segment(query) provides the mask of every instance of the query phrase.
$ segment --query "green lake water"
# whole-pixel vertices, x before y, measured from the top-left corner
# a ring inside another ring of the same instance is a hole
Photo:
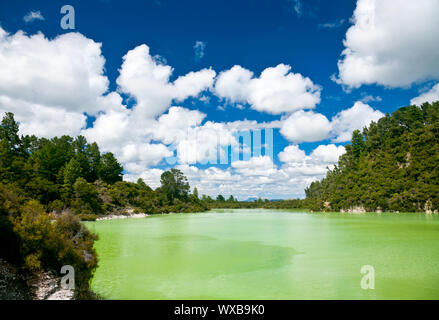
[[[109,220],[86,223],[88,227],[99,235],[96,247],[99,257],[99,265],[92,282],[92,289],[106,299],[439,299],[439,219],[438,215],[410,214],[375,214],[355,215],[334,213],[330,214],[315,214],[277,210],[215,210],[207,213],[159,215],[138,219]],[[362,290],[360,283],[363,276],[360,272],[363,265],[373,266],[375,274],[375,290]]]

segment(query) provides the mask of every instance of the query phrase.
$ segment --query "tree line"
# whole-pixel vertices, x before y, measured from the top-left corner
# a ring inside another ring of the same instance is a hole
[[[314,182],[305,190],[306,194],[305,205],[314,211],[338,211],[348,210],[356,207],[369,211],[418,212],[436,212],[439,208],[439,102],[424,104],[420,107],[412,106],[403,107],[371,124],[361,131],[357,130],[353,132],[351,143],[345,146],[347,152],[340,157],[338,163],[332,170],[328,170],[326,177],[322,180]]]
[[[93,246],[97,236],[91,233],[80,221],[85,220],[94,220],[98,215],[113,214],[123,214],[128,212],[164,213],[173,212],[193,212],[204,211],[209,208],[196,196],[190,193],[189,183],[181,171],[174,169],[164,172],[161,177],[161,186],[154,191],[140,179],[135,183],[123,181],[123,168],[111,152],[101,153],[96,143],[90,143],[82,136],[75,137],[63,136],[50,139],[19,135],[19,126],[12,113],[6,113],[0,124],[0,243],[0,258],[21,267],[28,272],[35,273],[45,270],[51,270],[58,273],[62,265],[72,265],[76,269],[76,297],[91,297],[89,282],[97,266],[97,256]]]

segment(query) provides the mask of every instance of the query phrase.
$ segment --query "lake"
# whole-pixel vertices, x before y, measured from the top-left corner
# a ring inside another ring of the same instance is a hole
[[[214,210],[206,213],[155,215],[140,219],[128,219],[87,222],[88,228],[100,235],[96,247],[99,257],[99,266],[93,278],[92,289],[106,299],[439,299],[439,217],[435,215],[413,214],[365,214],[361,215],[336,213],[328,214],[273,210],[243,210]],[[370,272],[363,274],[359,271],[366,265],[374,268],[374,289],[362,289],[360,283],[363,276],[371,276]]]

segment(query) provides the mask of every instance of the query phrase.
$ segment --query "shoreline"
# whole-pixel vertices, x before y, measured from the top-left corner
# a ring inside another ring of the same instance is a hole
[[[121,214],[119,215],[113,214],[105,216],[98,217],[95,221],[112,220],[118,219],[137,218],[135,219],[141,218],[145,218],[149,216],[148,214],[144,213],[140,213],[136,214]]]

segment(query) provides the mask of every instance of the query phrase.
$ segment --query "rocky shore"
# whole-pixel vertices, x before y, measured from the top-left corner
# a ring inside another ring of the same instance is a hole
[[[44,272],[33,274],[25,273],[18,268],[5,261],[0,258],[0,300],[72,300],[74,295],[73,290],[63,289],[60,284],[60,278],[49,272]]]
[[[139,213],[137,214],[128,214],[112,215],[102,216],[96,219],[96,221],[103,220],[121,219],[132,218],[144,218],[148,216],[148,214],[143,213]]]

